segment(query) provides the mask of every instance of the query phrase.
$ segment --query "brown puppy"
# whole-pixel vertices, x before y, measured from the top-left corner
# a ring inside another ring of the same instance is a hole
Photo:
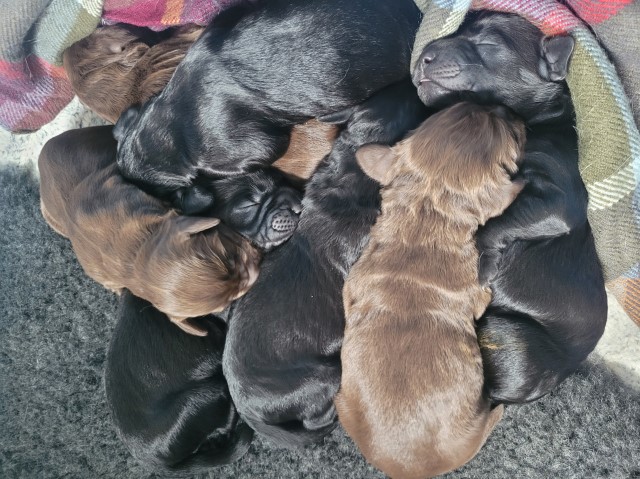
[[[60,234],[70,239],[80,264],[89,276],[106,287],[117,292],[124,288],[153,304],[186,332],[197,335],[205,335],[207,331],[191,323],[187,319],[222,310],[232,301],[245,293],[257,278],[260,254],[249,242],[214,218],[180,216],[157,199],[145,193],[119,176],[115,160],[116,146],[111,127],[95,127],[68,131],[48,141],[39,156],[41,207],[44,218]]]
[[[139,29],[133,30],[122,25],[102,26],[88,36],[66,49],[63,55],[63,65],[71,83],[73,90],[82,102],[108,121],[115,123],[123,111],[136,104],[143,104],[163,89],[190,46],[200,35],[205,28],[193,25],[179,27],[168,39],[162,39],[150,46],[145,42]],[[148,36],[155,37],[152,31]],[[158,40],[152,37],[152,43]]]
[[[502,415],[502,406],[491,410],[488,400],[483,397],[483,366],[474,326],[491,300],[491,293],[478,283],[478,254],[473,236],[479,226],[505,210],[523,186],[511,180],[525,140],[523,123],[508,119],[505,108],[460,103],[429,118],[406,139],[393,148],[370,144],[357,151],[358,162],[367,174],[382,183],[382,212],[372,230],[369,244],[351,271],[344,286],[346,329],[341,355],[343,383],[335,401],[341,423],[371,463],[394,478],[424,478],[450,471],[470,460],[476,454]]]

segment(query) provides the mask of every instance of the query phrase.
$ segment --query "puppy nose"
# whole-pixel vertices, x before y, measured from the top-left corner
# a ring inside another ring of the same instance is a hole
[[[298,218],[294,215],[288,210],[282,210],[275,213],[272,219],[271,228],[275,231],[281,233],[286,233],[291,232],[297,228]]]
[[[423,63],[428,64],[434,61],[436,57],[436,53],[434,51],[430,51],[426,49],[423,53]]]

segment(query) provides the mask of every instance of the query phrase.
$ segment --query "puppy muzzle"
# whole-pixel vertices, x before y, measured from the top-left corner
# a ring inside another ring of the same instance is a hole
[[[471,76],[464,73],[475,65],[481,65],[481,59],[472,43],[462,39],[444,39],[434,41],[425,48],[420,56],[413,75],[413,84],[420,89],[438,88],[455,91],[465,90],[471,87],[470,80]]]

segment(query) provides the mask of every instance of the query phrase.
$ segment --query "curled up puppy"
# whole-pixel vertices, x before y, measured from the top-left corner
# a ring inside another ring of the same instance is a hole
[[[63,56],[63,65],[71,83],[74,92],[82,102],[106,120],[115,123],[125,110],[135,105],[142,105],[163,90],[190,46],[201,34],[205,27],[187,25],[157,33],[144,28],[120,24],[98,28],[91,34],[66,49]],[[284,155],[273,164],[294,180],[307,180],[322,158],[328,154],[337,135],[337,127],[313,119],[293,127],[289,147]]]
[[[244,294],[257,279],[260,253],[245,239],[215,218],[180,216],[159,200],[145,193],[119,176],[116,163],[116,143],[112,135],[112,127],[106,126],[68,131],[46,142],[39,158],[41,205],[43,216],[56,232],[69,238],[80,263],[87,274],[107,288],[119,292],[123,287],[150,302],[189,334],[204,335],[206,331],[188,319],[223,310],[230,302]]]
[[[230,9],[210,23],[190,48],[161,93],[139,108],[133,108],[123,113],[117,122],[118,164],[123,175],[156,196],[169,199],[176,190],[186,190],[198,185],[201,178],[217,178],[240,175],[269,166],[286,152],[292,127],[313,118],[320,118],[360,104],[377,91],[404,78],[407,74],[413,41],[420,19],[420,11],[412,0],[322,0],[270,0],[262,2],[245,2],[247,8]]]
[[[225,340],[226,326],[222,320],[214,316],[194,319],[208,333],[206,338],[183,334],[159,311],[147,302],[124,290],[120,298],[116,324],[107,355],[105,369],[105,388],[107,403],[118,434],[134,457],[155,473],[188,474],[205,473],[213,467],[235,461],[247,451],[254,432],[240,420],[230,396],[222,370],[222,354]]]
[[[512,202],[524,185],[510,178],[517,171],[525,137],[524,126],[503,107],[459,103],[430,117],[406,139],[392,148],[371,144],[358,150],[357,160],[365,172],[382,183],[382,212],[372,230],[369,243],[347,277],[343,291],[346,325],[342,351],[342,384],[335,401],[340,421],[369,462],[393,478],[422,479],[452,470],[472,459],[502,416],[502,405],[494,409],[483,393],[484,381],[482,359],[474,327],[492,298],[490,290],[481,286],[478,279],[478,254],[473,237],[479,225],[498,215]]]

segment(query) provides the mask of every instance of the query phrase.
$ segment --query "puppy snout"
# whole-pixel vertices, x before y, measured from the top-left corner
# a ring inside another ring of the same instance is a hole
[[[296,229],[298,222],[298,214],[290,209],[280,209],[274,213],[271,223],[271,229],[279,233],[287,233],[292,231]]]

